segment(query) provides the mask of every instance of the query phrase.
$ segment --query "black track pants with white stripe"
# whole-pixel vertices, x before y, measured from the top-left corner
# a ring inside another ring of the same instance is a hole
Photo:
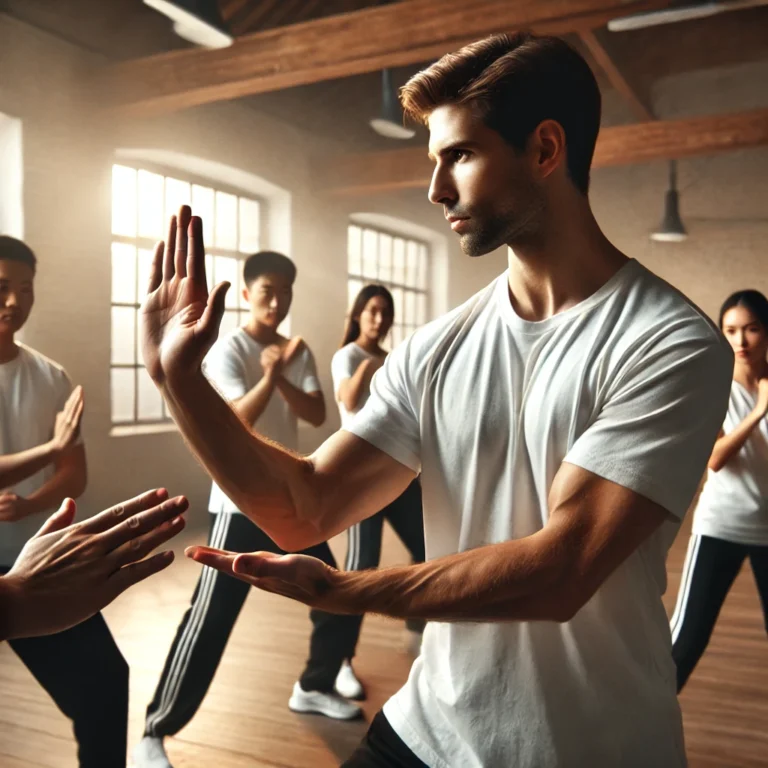
[[[768,546],[749,546],[712,537],[693,534],[691,538],[683,570],[675,611],[671,620],[673,655],[677,668],[677,691],[682,689],[707,646],[723,603],[745,559],[749,558],[763,608],[765,625],[768,631]]]
[[[165,736],[174,734],[189,722],[199,707],[212,681],[239,613],[246,598],[253,588],[246,583],[209,568],[203,568],[190,605],[177,631],[153,699],[147,710],[145,735]],[[313,610],[310,614],[313,625],[310,662],[315,669],[326,670],[325,677],[331,680],[330,691],[343,661],[354,651],[354,625],[356,617],[340,616]],[[221,513],[210,515],[211,525],[208,541],[209,546],[237,552],[267,551],[285,554],[271,539],[244,515]],[[336,568],[336,563],[327,544],[323,543],[302,551]],[[313,656],[317,653],[323,654],[318,659]]]

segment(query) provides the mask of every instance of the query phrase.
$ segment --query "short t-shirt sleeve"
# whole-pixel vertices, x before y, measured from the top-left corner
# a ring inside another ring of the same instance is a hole
[[[343,381],[352,377],[355,373],[357,369],[354,352],[351,344],[348,344],[337,351],[332,358],[331,367],[331,371],[335,398],[339,400],[339,394],[340,386]]]
[[[370,396],[366,404],[355,416],[352,422],[346,429],[375,446],[415,472],[419,473],[421,466],[421,447],[419,417],[419,388],[411,371],[413,350],[412,337],[389,354],[383,366],[373,376]]]
[[[680,520],[684,516],[693,498],[704,471],[727,408],[734,360],[724,343],[713,335],[707,338],[680,339],[670,338],[651,351],[618,382],[615,391],[610,393],[596,420],[574,443],[564,460],[632,490],[658,504]]]
[[[243,361],[228,337],[216,342],[206,357],[204,363],[204,372],[207,377],[223,396],[230,401],[236,401],[248,392],[246,369]]]
[[[301,351],[295,360],[291,362],[286,371],[286,376],[290,383],[306,393],[322,392],[322,388],[319,379],[315,360],[311,351],[307,345],[303,344]]]

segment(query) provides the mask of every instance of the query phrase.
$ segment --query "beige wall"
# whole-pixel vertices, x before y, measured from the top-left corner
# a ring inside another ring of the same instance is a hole
[[[176,433],[123,437],[109,436],[110,170],[116,148],[168,149],[241,168],[291,193],[290,252],[300,268],[293,311],[293,331],[306,337],[318,360],[327,397],[330,393],[329,360],[339,341],[346,304],[346,225],[351,212],[385,213],[427,226],[448,237],[448,305],[452,307],[486,284],[506,266],[503,251],[473,261],[461,255],[437,208],[429,205],[423,192],[365,199],[332,200],[311,186],[310,154],[329,150],[314,138],[236,104],[206,108],[139,124],[116,123],[97,116],[77,91],[100,60],[0,14],[0,112],[23,119],[25,238],[40,256],[37,305],[24,337],[27,342],[66,365],[73,379],[84,384],[88,401],[85,434],[89,454],[90,484],[82,505],[89,513],[143,489],[161,484],[190,496],[197,520],[204,519],[208,483]],[[646,235],[660,217],[667,174],[664,164],[596,171],[592,196],[598,219],[618,245],[673,282],[712,314],[727,291],[749,285],[768,291],[765,274],[767,150],[756,150],[681,163],[682,211],[692,235],[685,245],[651,245]],[[765,68],[746,73],[738,69],[715,76],[698,73],[687,80],[696,90],[690,109],[701,112],[754,105]],[[668,113],[682,110],[688,95],[682,79],[660,84],[655,97]],[[309,448],[339,424],[329,396],[329,422],[322,430],[303,430],[303,447]]]

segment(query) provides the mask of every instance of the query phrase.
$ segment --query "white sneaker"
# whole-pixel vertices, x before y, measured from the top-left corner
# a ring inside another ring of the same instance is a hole
[[[132,755],[132,762],[133,768],[173,768],[168,758],[163,745],[163,739],[158,737],[144,736],[134,749]]]
[[[340,695],[347,699],[360,700],[364,700],[366,694],[363,686],[357,677],[348,659],[344,661],[335,681],[335,691]]]
[[[349,720],[362,716],[362,711],[360,707],[335,693],[325,693],[317,691],[304,691],[296,681],[288,705],[292,711],[304,713],[319,713],[331,718],[342,720]]]

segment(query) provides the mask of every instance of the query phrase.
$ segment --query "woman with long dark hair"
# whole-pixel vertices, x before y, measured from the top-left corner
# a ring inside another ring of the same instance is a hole
[[[367,285],[360,290],[348,315],[341,346],[332,359],[332,373],[335,397],[339,408],[343,428],[351,422],[368,400],[372,377],[384,363],[387,353],[381,345],[388,335],[394,320],[394,300],[388,289],[381,285]],[[361,570],[378,567],[380,561],[383,523],[387,520],[408,550],[414,562],[423,562],[425,555],[420,482],[416,478],[399,498],[375,515],[348,529],[348,549],[345,567],[349,570]],[[364,689],[356,677],[349,662],[345,662],[336,681],[336,690],[345,697],[359,699],[364,697]],[[423,622],[408,622],[408,628],[414,632],[422,632]],[[359,615],[354,631],[359,635],[363,617]]]
[[[732,294],[721,307],[719,325],[736,356],[728,410],[722,430],[711,455],[707,480],[696,507],[692,532],[675,611],[671,622],[674,658],[677,666],[678,691],[682,689],[707,645],[722,605],[745,559],[749,558],[768,627],[768,419],[768,300],[757,290],[745,290]]]

